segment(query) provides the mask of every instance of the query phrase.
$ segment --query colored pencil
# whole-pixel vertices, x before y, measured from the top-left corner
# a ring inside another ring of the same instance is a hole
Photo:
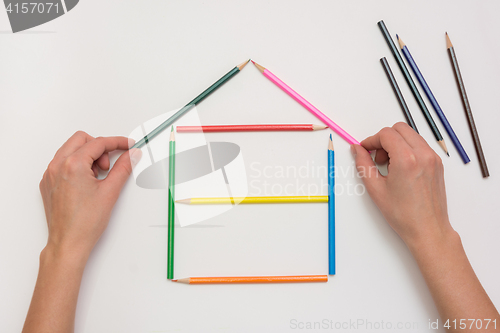
[[[252,60],[252,62],[258,69],[263,75],[276,85],[294,99],[305,108],[319,119],[331,129],[334,131],[350,144],[358,144],[360,143],[356,140],[344,130],[329,118],[300,95],[282,81],[276,76],[267,69],[260,65],[256,63]]]
[[[215,204],[234,204],[234,202],[241,204],[262,204],[285,203],[328,203],[328,196],[266,196],[268,197],[262,196],[264,197],[229,197],[197,198],[191,198],[179,200],[175,202],[192,205]]]
[[[269,283],[295,283],[318,282],[328,282],[328,275],[306,275],[304,276],[255,276],[233,277],[192,277],[173,280],[171,281],[175,282],[187,284],[242,284]]]
[[[257,125],[220,125],[198,126],[178,126],[176,130],[179,132],[229,132],[252,131],[313,131],[322,130],[327,128],[327,126],[320,125],[306,124],[261,124]]]
[[[386,26],[383,20],[382,20],[377,23],[399,67],[402,72],[405,79],[424,116],[434,135],[438,143],[446,153],[449,157],[449,154],[443,138],[428,109],[424,102],[424,101],[418,90],[416,85],[411,76],[397,48],[394,43]]]
[[[175,149],[176,145],[175,140],[174,129],[172,125],[172,129],[170,137],[169,150],[169,180],[168,207],[168,246],[167,269],[167,279],[173,279],[174,269],[174,242],[175,220],[175,154]]]
[[[396,35],[401,49],[403,53],[424,91],[431,103],[446,130],[457,150],[464,163],[466,164],[470,162],[470,160],[460,142],[454,131],[448,121],[424,78],[405,43]]]
[[[328,183],[329,187],[328,204],[328,235],[329,243],[328,241],[329,255],[329,275],[336,275],[336,262],[335,239],[335,159],[333,143],[331,133],[330,137],[328,149]]]
[[[177,120],[190,110],[196,105],[202,101],[226,82],[241,71],[250,60],[248,60],[235,67],[191,101],[170,117],[148,134],[143,138],[134,144],[133,148],[140,148],[146,144],[160,133],[171,125]]]
[[[454,47],[447,33],[446,34],[447,46],[448,52],[453,69],[454,74],[456,79],[457,85],[460,92],[464,108],[467,118],[469,126],[470,131],[473,138],[475,148],[480,164],[481,171],[484,178],[488,177],[489,173],[488,169],[478,134],[472,112],[467,95],[464,83],[461,74],[460,70],[454,49]]]
[[[409,109],[405,101],[402,93],[393,74],[388,62],[384,56],[380,61],[388,79],[391,86],[394,92],[402,110],[406,120],[407,124],[411,127],[418,133],[419,133],[415,123],[413,119]]]

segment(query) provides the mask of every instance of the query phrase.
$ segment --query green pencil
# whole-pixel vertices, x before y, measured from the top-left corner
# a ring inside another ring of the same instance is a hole
[[[174,207],[175,199],[175,147],[176,143],[175,142],[174,127],[172,126],[170,138],[169,149],[169,170],[168,203],[168,240],[167,275],[167,279],[173,279],[174,265],[174,241],[175,219],[175,205]]]
[[[207,97],[213,92],[230,79],[235,75],[241,71],[250,60],[248,60],[235,67],[191,101],[157,127],[148,134],[143,138],[134,144],[132,148],[140,148],[146,144],[165,129],[172,124],[181,117],[187,112]]]

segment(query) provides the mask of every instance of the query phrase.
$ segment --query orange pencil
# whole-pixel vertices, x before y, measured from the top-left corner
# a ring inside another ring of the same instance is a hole
[[[171,281],[187,284],[229,284],[252,283],[294,283],[317,282],[328,282],[328,275],[305,275],[303,276],[257,276],[235,277],[192,277],[173,280]]]

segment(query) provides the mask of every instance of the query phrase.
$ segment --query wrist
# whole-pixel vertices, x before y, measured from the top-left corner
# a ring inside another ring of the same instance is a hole
[[[437,230],[431,233],[405,241],[410,251],[417,260],[427,258],[431,259],[437,256],[442,256],[447,253],[455,251],[460,248],[463,248],[459,234],[450,226],[445,228]]]
[[[83,271],[84,268],[88,259],[89,253],[86,251],[78,251],[62,246],[57,246],[53,244],[48,243],[45,248],[41,251],[40,258],[40,263],[43,264],[53,265],[54,264],[60,264],[66,267]]]

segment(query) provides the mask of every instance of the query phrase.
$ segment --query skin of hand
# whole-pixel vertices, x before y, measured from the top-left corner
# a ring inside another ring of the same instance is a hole
[[[81,279],[87,259],[108,224],[112,209],[116,202],[121,190],[141,156],[141,150],[135,149],[125,152],[118,159],[105,179],[97,179],[98,169],[106,170],[110,168],[109,152],[117,150],[128,150],[130,143],[126,137],[93,137],[84,132],[79,131],[72,136],[56,153],[44,174],[40,184],[40,190],[43,200],[48,228],[48,241],[40,256],[40,269],[33,297],[24,327],[23,332],[73,332],[74,318]]]
[[[386,128],[361,142],[361,146],[353,145],[351,147],[359,174],[362,176],[367,191],[389,224],[406,243],[432,238],[441,237],[453,231],[448,219],[446,194],[444,180],[444,169],[441,159],[429,146],[426,141],[405,123],[397,123],[391,128]],[[388,175],[382,177],[367,150],[376,150],[375,161],[379,164],[388,163]]]
[[[376,134],[362,141],[360,145],[352,145],[351,150],[355,160],[358,173],[362,178],[368,193],[389,224],[407,245],[415,259],[426,282],[442,319],[441,326],[448,320],[452,321],[456,319],[458,324],[451,323],[449,332],[475,332],[468,319],[496,320],[494,326],[492,322],[486,330],[484,326],[479,332],[500,330],[500,315],[481,285],[470,264],[463,248],[459,235],[452,227],[448,218],[443,165],[441,159],[429,146],[423,138],[405,123],[397,123],[391,128],[384,128]],[[379,164],[388,163],[388,175],[382,176],[368,152],[376,150],[375,161]]]

